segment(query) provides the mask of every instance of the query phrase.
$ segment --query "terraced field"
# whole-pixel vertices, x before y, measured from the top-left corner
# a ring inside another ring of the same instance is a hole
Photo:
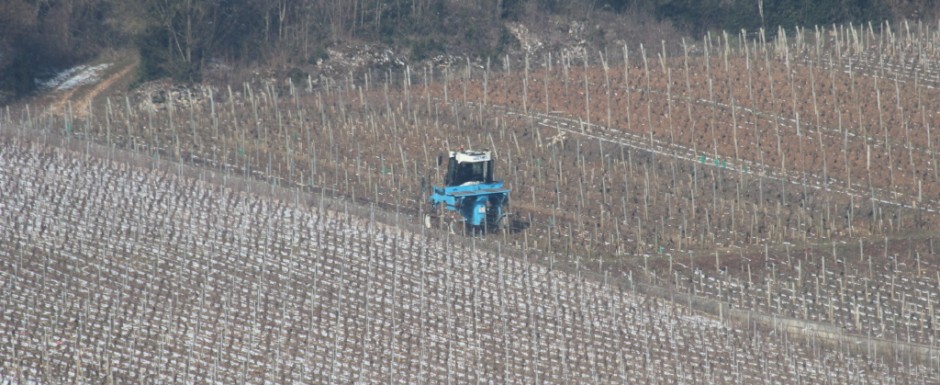
[[[266,81],[211,88],[203,95],[180,94],[159,105],[114,96],[89,105],[87,111],[58,114],[27,108],[0,113],[0,133],[7,140],[3,180],[4,272],[6,332],[4,378],[26,379],[144,377],[153,381],[288,382],[557,382],[932,383],[940,373],[940,255],[935,245],[940,219],[940,194],[935,127],[940,127],[937,61],[940,36],[932,24],[889,27],[841,26],[764,35],[710,35],[702,40],[598,52],[570,51],[496,64],[397,69],[340,79]],[[483,238],[459,239],[417,227],[428,185],[442,180],[436,154],[457,147],[490,148],[496,153],[498,172],[512,188],[512,227]],[[98,320],[98,338],[74,327]],[[74,349],[51,349],[70,340]]]
[[[791,340],[785,332],[725,324],[617,285],[551,269],[527,261],[540,256],[493,253],[376,222],[350,206],[294,191],[295,202],[236,190],[164,170],[147,169],[8,137],[0,148],[0,178],[2,238],[0,317],[0,377],[6,383],[119,383],[123,382],[318,383],[536,383],[680,382],[791,383],[826,380],[835,383],[916,383],[936,381],[936,373],[918,363],[895,362],[891,356],[866,357],[848,350],[830,350],[820,341]]]

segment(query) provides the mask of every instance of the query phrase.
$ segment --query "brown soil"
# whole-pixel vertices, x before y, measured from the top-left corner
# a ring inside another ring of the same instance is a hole
[[[73,117],[83,118],[88,112],[89,106],[99,95],[110,94],[125,90],[133,80],[134,75],[139,65],[139,58],[135,55],[121,55],[116,57],[112,66],[105,72],[100,80],[94,83],[76,87],[60,92],[52,91],[35,99],[40,109],[45,105],[45,112],[56,115],[64,115],[67,111],[68,103],[71,102],[72,113]]]

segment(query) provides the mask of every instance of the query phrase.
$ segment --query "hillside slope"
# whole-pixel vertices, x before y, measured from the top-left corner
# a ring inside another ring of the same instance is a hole
[[[684,382],[695,379],[718,383],[757,383],[770,378],[787,384],[824,378],[830,383],[915,383],[937,381],[927,368],[902,362],[874,361],[855,353],[822,351],[814,343],[791,340],[774,331],[741,329],[614,286],[548,268],[514,256],[469,248],[373,221],[316,196],[305,205],[218,185],[167,171],[144,168],[4,136],[0,151],[1,222],[0,285],[6,295],[0,297],[0,353],[6,358],[0,370],[0,381],[19,383],[143,381],[249,383],[443,383],[447,382],[558,383]]]

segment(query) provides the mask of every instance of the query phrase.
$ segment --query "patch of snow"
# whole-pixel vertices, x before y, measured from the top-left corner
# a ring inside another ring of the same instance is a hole
[[[49,79],[44,81],[37,79],[36,82],[40,88],[45,89],[49,89],[54,88],[67,80],[76,73],[82,70],[88,66],[77,66],[63,71],[59,73],[55,76]]]
[[[531,33],[525,25],[521,24],[511,24],[507,26],[511,33],[517,40],[525,51],[530,52],[534,52],[541,48],[544,44],[535,34]]]
[[[38,81],[40,88],[47,89],[66,90],[80,86],[94,83],[100,79],[100,73],[112,66],[111,62],[93,66],[81,65],[62,71],[52,78],[44,81]]]

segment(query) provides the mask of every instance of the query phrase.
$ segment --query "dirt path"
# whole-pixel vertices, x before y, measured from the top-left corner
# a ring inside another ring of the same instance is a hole
[[[76,93],[77,89],[73,88],[65,91],[58,95],[56,95],[54,100],[50,103],[47,109],[47,112],[56,115],[61,115],[65,114],[68,101],[72,99],[72,96]]]
[[[89,104],[100,94],[110,89],[119,81],[124,79],[137,68],[137,62],[134,61],[115,73],[104,79],[96,84],[89,90],[80,96],[74,105],[78,114],[83,115],[88,109]]]
[[[51,91],[49,96],[53,99],[48,104],[47,112],[56,115],[62,115],[67,112],[69,101],[72,105],[71,111],[74,117],[82,118],[86,115],[89,107],[95,98],[111,89],[118,83],[128,78],[138,68],[139,60],[135,57],[129,60],[121,60],[115,61],[111,68],[103,75],[103,78],[92,84],[79,86],[62,91],[55,90]]]

